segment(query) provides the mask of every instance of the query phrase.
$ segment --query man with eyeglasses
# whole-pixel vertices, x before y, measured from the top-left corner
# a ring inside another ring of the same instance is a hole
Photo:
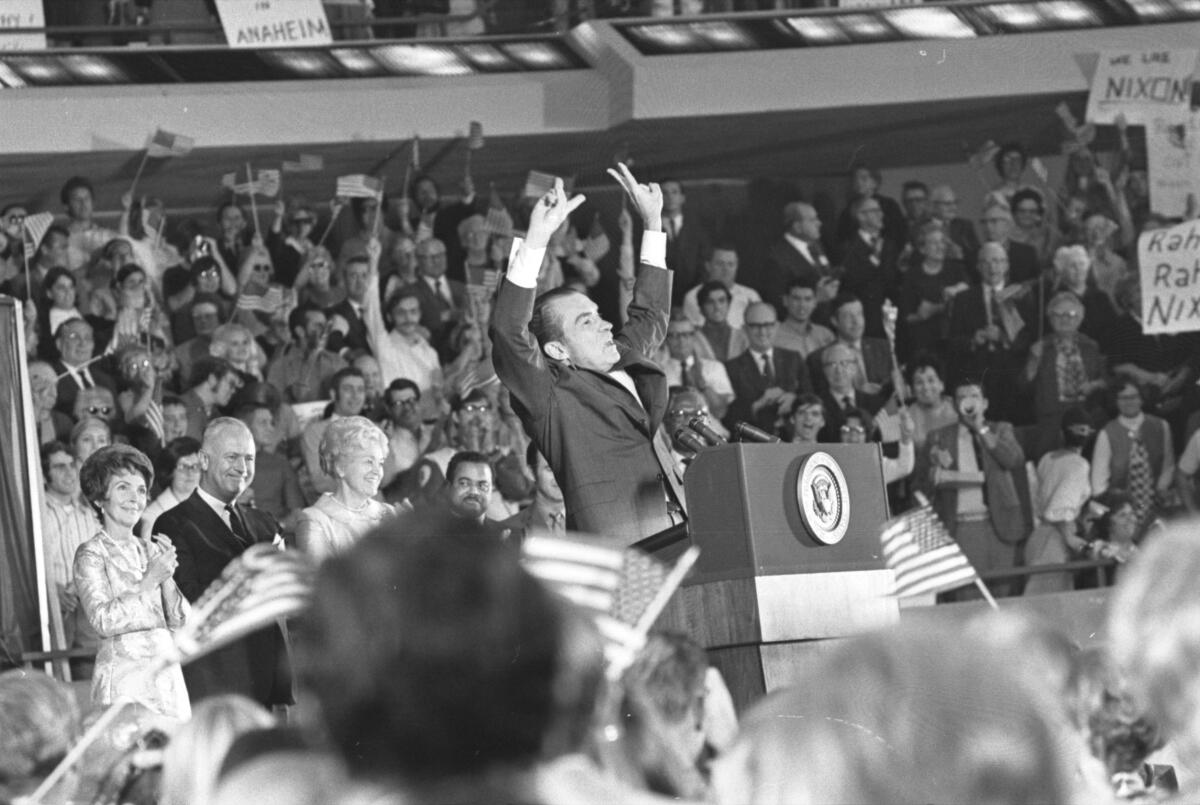
[[[60,324],[55,334],[55,343],[60,358],[51,364],[58,376],[56,409],[73,417],[76,398],[81,390],[101,386],[115,393],[117,383],[100,365],[104,362],[90,363],[95,353],[95,340],[93,327],[81,318],[72,318]]]
[[[702,394],[713,416],[722,418],[735,396],[727,371],[721,362],[703,356],[699,350],[696,324],[685,318],[676,318],[669,323],[666,342],[667,354],[659,359],[669,385],[694,388]]]
[[[984,242],[999,244],[1005,250],[1009,263],[1009,282],[1020,283],[1037,279],[1041,273],[1036,249],[1033,246],[1011,239],[1014,222],[1010,207],[1002,201],[992,199],[985,208],[981,220],[984,232]]]
[[[857,222],[857,229],[845,245],[841,291],[856,294],[863,302],[867,335],[874,337],[885,337],[882,307],[886,299],[898,299],[900,275],[898,268],[899,244],[884,233],[884,213],[879,201],[871,195],[854,200],[850,208]]]
[[[825,410],[825,425],[820,434],[819,442],[841,442],[841,428],[846,422],[847,413],[852,410],[862,409],[872,416],[881,409],[885,399],[873,393],[855,387],[855,381],[859,371],[856,353],[846,344],[839,341],[831,345],[818,355],[825,382],[819,394]]]
[[[940,184],[933,187],[930,192],[930,211],[933,219],[941,222],[948,239],[946,258],[961,260],[971,264],[980,246],[980,240],[973,224],[967,219],[958,216],[958,202],[955,190],[949,184]]]
[[[453,455],[449,461],[446,480],[440,505],[435,504],[435,508],[443,507],[452,518],[470,522],[483,527],[488,533],[494,533],[497,537],[506,536],[508,532],[498,521],[487,517],[488,510],[494,487],[493,468],[486,455],[472,451],[461,451]]]
[[[725,418],[726,426],[732,429],[737,422],[746,422],[769,433],[777,433],[779,417],[790,410],[798,393],[812,392],[812,387],[804,360],[799,353],[773,346],[778,323],[776,311],[772,305],[760,301],[747,309],[744,327],[750,344],[748,351],[725,363],[735,396]]]
[[[384,393],[386,416],[381,426],[388,438],[389,450],[383,468],[383,476],[380,486],[389,502],[400,502],[415,492],[418,486],[418,479],[404,474],[415,466],[422,455],[432,448],[436,449],[440,428],[423,424],[421,412],[421,393],[417,384],[407,378],[399,378],[391,382]],[[397,485],[395,489],[389,488],[394,481]]]
[[[814,288],[819,301],[827,301],[835,295],[840,284],[821,243],[822,222],[815,207],[808,203],[796,201],[785,205],[783,213],[785,229],[781,238],[770,246],[766,263],[767,273],[760,283],[769,299],[777,299],[784,295],[791,282],[804,281]]]

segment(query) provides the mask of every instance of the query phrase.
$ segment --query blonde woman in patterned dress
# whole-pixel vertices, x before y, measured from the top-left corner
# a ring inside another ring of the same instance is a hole
[[[322,495],[315,504],[302,511],[297,524],[297,542],[300,547],[318,561],[345,550],[372,528],[394,512],[391,506],[374,499],[383,476],[383,467],[388,451],[388,440],[383,431],[366,417],[353,416],[333,420],[324,433],[319,448],[321,469],[335,481],[336,489]]]
[[[180,628],[186,620],[189,606],[172,578],[177,562],[174,545],[163,536],[140,540],[134,532],[144,511],[153,474],[149,459],[137,449],[121,444],[103,447],[88,458],[79,472],[83,495],[101,516],[102,530],[78,548],[73,564],[80,605],[89,622],[101,638],[92,684],[92,704],[104,706],[123,698],[132,699],[163,715],[183,720],[190,718],[190,705],[180,665],[171,662],[164,668],[158,661],[174,652],[171,631]]]

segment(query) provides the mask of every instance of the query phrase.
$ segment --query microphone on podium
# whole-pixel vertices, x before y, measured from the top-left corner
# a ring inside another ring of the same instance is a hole
[[[687,425],[690,430],[698,434],[709,444],[705,446],[714,446],[726,444],[727,440],[719,433],[709,425],[705,416],[702,414],[692,418]]]
[[[738,442],[769,443],[778,443],[782,441],[779,437],[768,433],[756,427],[745,422],[738,422],[732,427],[733,434]]]

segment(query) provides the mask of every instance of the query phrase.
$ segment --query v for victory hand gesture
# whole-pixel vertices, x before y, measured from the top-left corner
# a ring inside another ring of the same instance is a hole
[[[646,231],[662,231],[661,215],[663,204],[661,188],[657,183],[639,184],[628,168],[624,163],[618,163],[617,168],[609,168],[607,172],[619,182],[641,217]]]
[[[568,218],[571,213],[583,203],[585,196],[577,195],[570,199],[567,198],[562,179],[556,177],[554,188],[537,201],[530,215],[530,220],[525,241],[529,248],[545,248],[553,235]]]

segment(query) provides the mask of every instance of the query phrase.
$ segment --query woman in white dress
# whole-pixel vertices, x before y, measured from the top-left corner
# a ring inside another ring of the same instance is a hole
[[[365,417],[355,416],[333,420],[324,433],[319,448],[320,465],[323,471],[335,480],[336,490],[322,495],[315,504],[301,511],[297,525],[297,544],[317,561],[345,550],[394,511],[391,506],[374,499],[383,476],[383,467],[388,451],[388,439],[381,429]]]
[[[1037,486],[1035,491],[1036,525],[1025,547],[1026,564],[1030,566],[1064,563],[1087,547],[1087,541],[1078,532],[1079,516],[1091,493],[1089,462],[1082,454],[1094,431],[1083,409],[1074,406],[1063,413],[1062,430],[1064,446],[1045,454],[1037,464]],[[1024,590],[1025,595],[1073,590],[1073,574],[1069,572],[1036,573],[1029,577]]]

